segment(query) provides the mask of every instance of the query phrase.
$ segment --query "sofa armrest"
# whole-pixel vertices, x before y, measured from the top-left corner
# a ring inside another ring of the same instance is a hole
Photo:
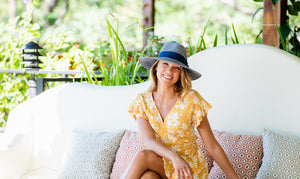
[[[28,171],[30,166],[31,160],[31,150],[32,150],[30,138],[29,136],[22,135],[18,135],[11,137],[7,135],[4,133],[5,134],[0,134],[0,178],[11,179],[18,178]]]
[[[9,136],[4,133],[5,134],[0,134],[0,152],[2,151],[6,151],[15,146],[21,141],[24,136],[24,135],[19,134],[14,136]]]
[[[33,150],[32,123],[32,115],[30,111],[30,102],[25,102],[18,105],[9,113],[8,120],[5,132],[0,134],[0,179],[12,179],[19,178],[23,175],[30,170],[32,161]]]

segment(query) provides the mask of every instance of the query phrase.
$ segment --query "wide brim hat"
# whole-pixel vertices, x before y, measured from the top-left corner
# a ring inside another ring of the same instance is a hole
[[[173,63],[174,64],[178,65],[186,69],[191,79],[191,80],[195,80],[201,77],[201,74],[198,72],[190,68],[187,61],[187,55],[185,47],[184,47],[180,44],[173,42],[169,42],[165,43],[160,52],[158,57],[140,57],[139,60],[140,64],[147,69],[150,70],[152,66],[155,62],[157,60],[161,60]]]

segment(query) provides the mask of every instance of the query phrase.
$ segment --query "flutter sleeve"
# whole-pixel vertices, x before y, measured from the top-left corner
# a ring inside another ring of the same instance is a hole
[[[193,99],[194,107],[194,114],[192,120],[193,118],[193,123],[195,127],[198,127],[203,119],[207,114],[209,110],[212,106],[203,98],[202,97],[198,92],[194,91]]]
[[[148,119],[145,112],[146,108],[145,102],[142,95],[140,94],[135,97],[135,98],[131,103],[129,107],[128,112],[133,116],[134,120],[137,120],[138,117],[141,118],[148,120]]]

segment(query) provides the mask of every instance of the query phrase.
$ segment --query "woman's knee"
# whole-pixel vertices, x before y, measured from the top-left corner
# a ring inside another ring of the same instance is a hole
[[[144,149],[144,150],[139,151],[136,156],[136,160],[139,161],[140,161],[140,165],[147,169],[146,171],[151,171],[161,176],[165,175],[164,172],[164,166],[163,159],[153,151],[151,150]],[[144,177],[147,177],[148,173],[147,175]],[[150,172],[149,176],[151,174]]]
[[[157,154],[151,150],[144,149],[140,151],[139,151],[136,156],[137,157],[143,159],[145,161],[151,160],[155,157],[157,157]]]

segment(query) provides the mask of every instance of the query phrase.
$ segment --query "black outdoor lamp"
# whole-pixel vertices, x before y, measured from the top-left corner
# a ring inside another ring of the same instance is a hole
[[[33,42],[29,42],[22,47],[22,59],[23,59],[21,63],[26,71],[27,72],[31,74],[31,77],[28,83],[29,89],[29,93],[31,98],[35,97],[37,94],[37,85],[35,79],[34,74],[38,72],[40,68],[39,65],[39,64],[43,63],[39,60],[39,56],[43,56],[39,53],[39,49],[42,49],[37,43]]]
[[[22,55],[21,55],[23,60],[21,64],[23,64],[23,68],[27,71],[26,72],[33,74],[37,72],[40,69],[39,64],[43,63],[39,60],[39,56],[43,56],[39,53],[39,51],[37,50],[42,49],[37,43],[33,42],[30,42],[26,44],[22,47]]]

